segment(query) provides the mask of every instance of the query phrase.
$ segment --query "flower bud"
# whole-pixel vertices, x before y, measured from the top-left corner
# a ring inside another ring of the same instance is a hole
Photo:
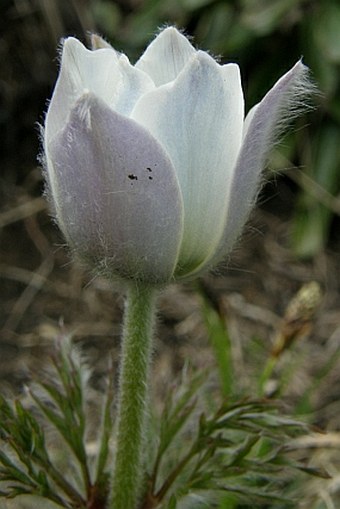
[[[307,69],[301,62],[297,63],[244,118],[244,103],[239,69],[236,64],[219,65],[207,52],[196,51],[186,38],[172,26],[161,31],[133,67],[125,55],[118,53],[99,37],[92,37],[93,50],[88,50],[75,38],[67,38],[63,45],[60,74],[47,112],[44,132],[45,170],[48,194],[58,224],[71,248],[89,267],[106,276],[139,281],[153,285],[162,285],[175,279],[186,279],[199,275],[216,264],[225,256],[239,236],[257,195],[266,158],[284,118],[310,91],[306,77]]]

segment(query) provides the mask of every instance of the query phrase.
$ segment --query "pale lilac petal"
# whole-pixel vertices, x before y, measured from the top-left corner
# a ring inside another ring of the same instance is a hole
[[[140,279],[150,283],[161,284],[171,279],[177,259],[182,234],[183,206],[177,178],[173,167],[165,151],[149,133],[135,122],[112,111],[102,101],[88,93],[78,101],[65,128],[49,143],[47,169],[49,176],[50,194],[54,203],[58,223],[72,249],[86,262],[107,276]]]
[[[147,73],[153,80],[156,86],[162,85],[175,79],[187,63],[194,55],[196,51],[185,36],[180,33],[175,27],[169,27],[162,31],[148,47],[145,52],[135,65],[135,67]]]
[[[260,103],[250,110],[245,123],[244,138],[233,176],[229,195],[225,197],[228,202],[228,211],[226,215],[224,237],[210,263],[215,264],[223,256],[228,253],[239,236],[253,206],[260,187],[262,174],[268,154],[281,131],[283,126],[297,114],[304,105],[305,99],[311,94],[311,88],[307,79],[308,69],[299,61],[291,70],[282,77],[266,95]]]
[[[132,118],[144,125],[165,148],[173,163],[177,173],[184,201],[184,233],[177,275],[194,271],[210,257],[222,235],[227,204],[226,197],[242,139],[243,115],[243,98],[238,67],[232,64],[222,68],[206,53],[198,52],[195,57],[184,69],[177,79],[173,83],[159,88],[141,98],[132,113]]]
[[[132,66],[125,55],[121,55],[111,48],[104,48],[93,51],[86,49],[81,42],[73,38],[69,38],[64,42],[60,74],[50,103],[45,123],[46,137],[50,140],[67,122],[69,113],[78,99],[88,91],[93,93],[114,110],[128,116],[139,97],[154,87],[152,80],[145,74]]]

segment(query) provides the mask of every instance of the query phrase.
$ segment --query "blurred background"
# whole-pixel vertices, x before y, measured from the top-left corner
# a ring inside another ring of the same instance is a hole
[[[118,287],[113,291],[105,281],[93,280],[70,260],[59,232],[52,222],[44,199],[42,173],[37,158],[40,149],[39,132],[58,71],[58,48],[63,37],[72,35],[87,43],[90,32],[99,33],[134,62],[160,27],[172,23],[192,37],[195,45],[226,61],[237,62],[241,67],[247,111],[301,56],[311,71],[311,75],[320,92],[313,100],[313,109],[300,119],[272,153],[263,191],[244,235],[225,265],[199,283],[173,286],[162,294],[154,373],[162,389],[188,358],[195,367],[219,364],[213,347],[216,330],[228,341],[237,395],[253,393],[268,360],[275,358],[275,367],[266,378],[268,395],[278,392],[293,412],[305,417],[311,422],[334,432],[333,453],[340,446],[340,294],[340,3],[335,0],[0,0],[0,388],[18,390],[43,361],[61,327],[66,328],[88,353],[98,375],[106,371],[105,356],[108,348],[118,350],[123,301]],[[340,491],[340,464],[331,451],[325,458],[336,474],[337,484],[327,485],[326,493],[334,502]],[[306,285],[307,296],[300,306],[298,291]],[[319,488],[308,487],[309,496],[320,497]]]

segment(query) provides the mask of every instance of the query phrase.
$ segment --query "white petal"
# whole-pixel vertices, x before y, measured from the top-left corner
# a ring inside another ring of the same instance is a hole
[[[162,31],[148,47],[136,64],[135,67],[144,71],[152,78],[156,86],[159,86],[175,79],[186,64],[194,55],[196,51],[185,36],[180,33],[175,27],[169,27]]]
[[[184,202],[184,235],[179,261],[180,265],[179,270],[182,274],[194,271],[210,257],[222,234],[226,207],[226,199],[232,174],[241,144],[243,120],[243,98],[238,67],[233,64],[222,68],[206,53],[198,52],[193,60],[188,64],[175,82],[157,89],[141,98],[131,116],[150,130],[153,135],[163,145],[173,161],[179,180]]]
[[[266,95],[261,102],[252,108],[247,116],[244,129],[244,139],[235,170],[228,200],[228,212],[226,218],[226,226],[222,241],[212,262],[216,264],[223,255],[228,253],[239,236],[257,196],[261,182],[262,171],[265,165],[267,156],[283,126],[297,114],[303,107],[304,101],[310,94],[312,90],[307,78],[308,69],[299,61],[290,71],[280,78],[274,86]]]
[[[93,93],[113,109],[127,116],[140,96],[154,87],[151,79],[144,73],[134,68],[125,56],[118,54],[115,50],[108,48],[91,51],[85,48],[81,42],[73,38],[68,38],[65,42],[63,48],[60,74],[50,103],[46,119],[46,136],[49,140],[64,126],[69,114],[75,103],[85,92],[89,91]]]

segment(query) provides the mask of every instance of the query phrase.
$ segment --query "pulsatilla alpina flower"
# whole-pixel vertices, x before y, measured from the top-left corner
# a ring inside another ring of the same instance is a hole
[[[231,248],[241,231],[256,197],[266,156],[287,113],[295,112],[307,90],[305,66],[299,61],[244,118],[244,103],[239,69],[236,64],[219,65],[208,53],[196,50],[182,34],[173,27],[168,27],[157,36],[133,67],[125,55],[119,53],[97,36],[93,36],[93,50],[88,50],[75,38],[66,39],[63,46],[60,74],[47,113],[44,134],[45,164],[48,194],[58,223],[69,245],[91,267],[104,274],[156,284],[196,276],[219,262]]]

